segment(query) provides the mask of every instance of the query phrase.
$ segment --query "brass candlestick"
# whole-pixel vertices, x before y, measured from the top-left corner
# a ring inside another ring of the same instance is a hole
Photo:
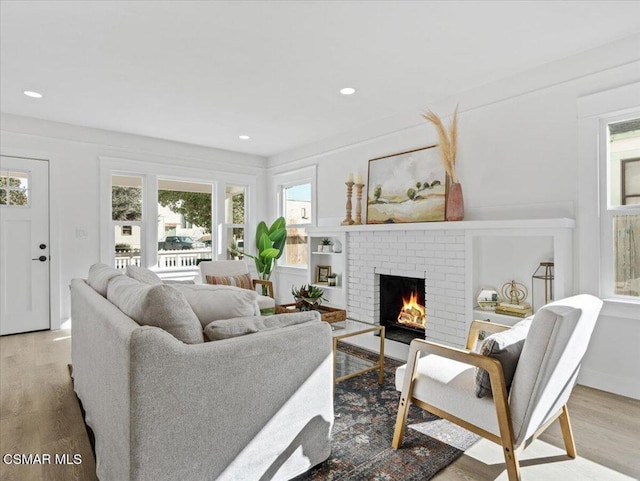
[[[364,184],[363,183],[355,184],[356,188],[356,204],[355,225],[362,225],[362,208],[361,203]]]
[[[341,223],[341,225],[353,225],[354,223],[351,213],[352,213],[352,196],[354,181],[349,181],[345,183],[347,187],[346,215],[346,217]]]

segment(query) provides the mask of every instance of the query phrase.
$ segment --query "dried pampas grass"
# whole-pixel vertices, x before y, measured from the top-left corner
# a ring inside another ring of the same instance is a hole
[[[448,131],[439,116],[430,110],[422,114],[424,118],[435,126],[437,131],[443,160],[443,164],[446,172],[451,179],[453,183],[457,183],[458,179],[455,167],[456,163],[458,130],[457,127],[457,117],[458,107],[456,106]]]

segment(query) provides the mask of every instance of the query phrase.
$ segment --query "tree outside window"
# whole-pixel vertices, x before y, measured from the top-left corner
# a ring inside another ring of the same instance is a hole
[[[125,268],[129,265],[141,266],[141,247],[143,212],[143,182],[142,177],[136,176],[112,175],[111,206],[115,256],[115,267],[120,268]]]
[[[212,197],[213,187],[211,183],[203,183],[182,181],[167,179],[159,179],[157,196],[158,200],[158,225],[157,229],[158,245],[158,267],[162,269],[180,268],[189,267],[202,260],[210,260],[213,256],[212,251],[214,243],[212,236]]]

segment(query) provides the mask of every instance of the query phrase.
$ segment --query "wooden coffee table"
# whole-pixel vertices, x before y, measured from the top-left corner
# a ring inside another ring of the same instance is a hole
[[[338,308],[322,305],[317,311],[321,314],[321,318],[323,321],[331,323],[345,321],[347,314],[345,309]],[[296,308],[296,303],[287,303],[289,304],[276,305],[275,310],[276,315],[277,314],[300,312]]]

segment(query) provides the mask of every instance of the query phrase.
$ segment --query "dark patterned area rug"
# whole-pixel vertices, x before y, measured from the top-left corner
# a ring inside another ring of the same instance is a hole
[[[395,369],[403,363],[385,358],[385,377],[383,386],[377,384],[378,375],[377,371],[367,373],[337,384],[335,395],[335,422],[332,433],[332,454],[328,460],[301,476],[297,477],[296,481],[338,480],[361,481],[427,481],[451,463],[480,438],[476,435],[413,406],[410,410],[403,444],[400,450],[392,450],[391,444],[399,399],[399,392],[395,390]],[[341,342],[339,348],[342,352],[375,362],[377,356],[370,352]]]

